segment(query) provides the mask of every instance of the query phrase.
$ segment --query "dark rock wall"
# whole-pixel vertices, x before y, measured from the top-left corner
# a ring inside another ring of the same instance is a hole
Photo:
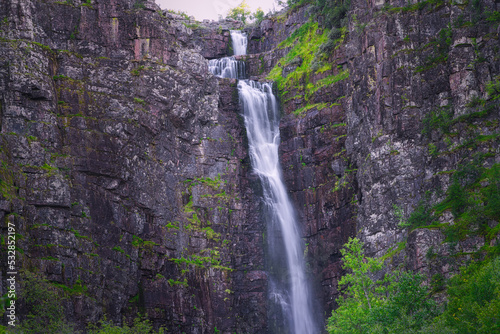
[[[500,69],[498,58],[498,26],[474,19],[489,11],[498,9],[498,4],[491,1],[481,1],[480,8],[474,9],[471,4],[446,3],[428,4],[420,10],[415,9],[403,11],[383,9],[383,3],[356,1],[353,5],[358,22],[351,21],[349,43],[345,46],[351,76],[345,106],[348,126],[346,144],[347,153],[357,167],[356,175],[361,193],[357,208],[358,235],[366,242],[368,254],[380,256],[399,242],[405,244],[394,263],[400,263],[405,257],[408,268],[431,274],[441,273],[446,277],[457,270],[457,266],[438,260],[429,261],[429,248],[441,255],[449,255],[450,251],[467,253],[482,246],[485,240],[477,236],[453,244],[442,244],[444,237],[440,230],[416,229],[408,235],[408,230],[397,227],[399,219],[395,214],[394,204],[398,206],[406,219],[415,209],[426,192],[430,190],[432,203],[442,200],[451,181],[451,173],[478,153],[486,157],[483,166],[487,168],[499,160],[498,139],[476,141],[477,136],[498,133],[498,104],[485,116],[468,118],[462,116],[479,111],[470,104],[476,98],[490,103],[485,84],[498,77]],[[444,107],[452,112],[453,124],[449,132],[456,133],[448,137],[436,130],[424,135],[424,118]],[[439,222],[450,222],[453,218],[448,211]],[[403,2],[391,2],[392,7],[408,6]]]
[[[242,122],[239,117],[235,81],[219,81],[208,73],[207,61],[195,50],[191,30],[149,2],[141,9],[134,9],[134,1],[92,1],[90,5],[79,1],[69,4],[53,1],[23,1],[3,1],[0,6],[1,28],[0,82],[2,159],[2,218],[14,222],[22,240],[17,244],[24,253],[18,260],[18,269],[37,271],[53,282],[71,289],[80,286],[84,292],[71,294],[65,306],[69,320],[83,326],[106,315],[120,324],[123,316],[134,318],[138,312],[147,313],[157,326],[164,325],[172,332],[212,332],[215,327],[226,332],[262,332],[266,322],[266,276],[263,270],[263,228],[259,219],[259,202],[254,191],[255,178],[250,174]]]
[[[202,56],[208,59],[222,58],[233,54],[230,32],[230,30],[239,30],[244,26],[240,21],[236,21],[231,19],[225,19],[227,20],[217,22],[211,21],[204,21],[201,23],[196,23],[192,25],[193,33],[193,43],[199,48],[198,50]]]
[[[265,226],[260,222],[259,182],[250,169],[235,80],[220,80],[207,73],[207,59],[231,55],[229,30],[239,27],[234,21],[194,24],[144,1],[142,10],[135,8],[135,1],[92,1],[90,5],[74,0],[72,5],[54,1],[19,0],[0,3],[0,61],[1,188],[0,216],[14,223],[23,240],[18,243],[24,254],[19,260],[20,269],[38,271],[52,281],[71,288],[84,284],[85,292],[72,295],[66,306],[69,319],[83,325],[106,314],[117,322],[145,311],[157,326],[166,325],[171,332],[209,333],[216,327],[223,332],[266,333]],[[306,245],[305,258],[319,304],[327,316],[336,303],[338,281],[342,274],[340,249],[350,236],[358,235],[364,241],[369,255],[381,256],[400,243],[392,262],[429,273],[450,274],[455,268],[448,263],[428,260],[425,255],[430,247],[444,255],[449,251],[439,230],[419,229],[412,232],[399,228],[393,205],[400,207],[406,219],[428,190],[446,190],[450,182],[450,172],[476,152],[488,153],[484,166],[498,162],[498,137],[482,141],[473,148],[464,144],[479,134],[498,133],[498,110],[466,123],[454,122],[455,137],[445,138],[438,131],[423,136],[423,119],[436,108],[452,108],[456,118],[471,112],[470,101],[474,96],[487,100],[486,84],[500,74],[496,25],[455,25],[459,17],[471,17],[470,5],[429,4],[418,10],[390,10],[408,4],[354,1],[344,43],[328,57],[333,69],[309,76],[312,83],[347,70],[350,77],[320,88],[306,101],[295,88],[279,94],[283,111],[280,148],[284,177],[299,216]],[[259,27],[247,28],[250,55],[244,57],[249,77],[263,78],[289,50],[278,45],[308,20],[308,7],[302,7],[264,20]],[[436,51],[433,42],[443,29],[449,29],[450,38],[440,50],[447,59],[428,66]],[[461,252],[480,245],[485,241],[474,237],[456,245]],[[482,1],[483,8],[499,8],[497,3]],[[443,192],[433,192],[433,200],[443,199]],[[296,115],[298,108],[311,107]],[[429,149],[433,144],[440,154]]]
[[[419,8],[405,2],[367,2],[354,1],[347,35],[342,45],[331,53],[328,60],[334,69],[321,74],[310,73],[309,81],[313,83],[329,75],[348,70],[349,78],[319,89],[308,101],[300,97],[301,92],[292,87],[285,92],[279,92],[283,108],[281,153],[285,179],[300,216],[307,249],[306,257],[311,276],[316,283],[317,295],[328,315],[335,305],[334,301],[338,295],[337,282],[342,273],[339,250],[348,237],[358,235],[365,243],[369,256],[382,256],[389,253],[393,265],[404,264],[408,269],[421,271],[429,275],[442,274],[445,278],[457,271],[461,260],[443,260],[452,252],[465,254],[483,246],[485,241],[482,237],[470,237],[455,244],[443,243],[445,236],[437,229],[417,229],[411,232],[398,226],[401,220],[407,219],[430,190],[430,202],[435,203],[444,199],[453,171],[479,153],[486,157],[483,166],[487,168],[498,162],[498,105],[484,116],[464,117],[480,110],[470,105],[474,98],[492,104],[486,90],[487,83],[498,79],[498,24],[488,24],[477,18],[487,12],[498,9],[498,3],[483,0],[477,9],[470,4],[426,3]],[[279,43],[308,19],[306,6],[291,14],[263,24],[249,33],[255,40],[250,42],[251,55],[246,57],[249,76],[264,77],[288,50],[278,47],[271,51],[258,37]],[[424,119],[441,108],[448,108],[453,114],[452,136],[445,136],[437,130],[423,135]],[[441,223],[453,221],[449,212],[439,219]],[[298,109],[305,106],[310,109],[295,115]],[[488,140],[477,140],[478,136],[491,136]],[[397,217],[395,206],[402,212],[403,217]],[[429,259],[429,249],[438,255]]]

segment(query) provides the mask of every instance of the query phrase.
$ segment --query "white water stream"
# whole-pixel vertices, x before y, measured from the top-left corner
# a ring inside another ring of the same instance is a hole
[[[225,58],[215,59],[209,60],[209,71],[213,74],[219,77],[226,78],[243,78],[245,75],[245,63],[237,60],[233,57],[223,57]]]
[[[313,318],[308,282],[305,274],[302,242],[295,217],[295,212],[282,179],[278,150],[280,142],[279,127],[279,108],[275,97],[272,92],[272,86],[268,83],[261,83],[249,80],[239,80],[238,87],[240,101],[243,107],[245,124],[249,143],[249,152],[253,169],[259,175],[262,185],[265,204],[269,213],[268,225],[279,231],[281,241],[275,244],[283,244],[284,249],[280,249],[273,244],[276,240],[269,236],[271,257],[281,262],[286,261],[287,275],[280,275],[287,278],[287,282],[270,282],[271,289],[270,294],[274,301],[280,305],[282,312],[288,320],[289,332],[296,334],[312,334],[317,332]],[[231,31],[233,50],[246,54],[246,37],[236,31]],[[212,73],[216,74],[223,71],[216,69]]]

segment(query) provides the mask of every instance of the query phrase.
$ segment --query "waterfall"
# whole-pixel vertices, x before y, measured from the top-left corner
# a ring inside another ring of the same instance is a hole
[[[245,78],[245,63],[237,60],[233,57],[225,57],[220,59],[215,59],[209,60],[209,71],[213,74],[219,77],[226,78]]]
[[[280,312],[288,322],[275,325],[275,332],[284,332],[296,334],[312,334],[318,331],[313,320],[312,307],[307,279],[305,272],[303,256],[304,252],[294,209],[282,179],[282,171],[278,151],[280,142],[279,125],[279,108],[270,83],[261,83],[250,80],[239,80],[238,85],[239,100],[242,106],[249,145],[249,153],[253,169],[258,175],[262,184],[265,208],[267,213],[269,255],[274,269],[270,274],[269,291],[271,300],[280,308]],[[246,54],[246,36],[238,31],[231,31],[235,54]],[[212,61],[211,72],[218,76],[223,71],[221,67],[215,68],[216,62]],[[234,61],[233,56],[219,60],[217,64],[221,64],[228,60]],[[242,78],[236,70],[238,80]]]
[[[272,226],[271,229],[278,228],[281,232],[288,269],[290,291],[285,295],[280,288],[276,287],[270,292],[274,299],[284,308],[282,312],[289,317],[289,321],[294,334],[306,334],[315,332],[315,328],[312,313],[312,306],[309,299],[309,289],[303,263],[303,250],[293,207],[282,179],[278,150],[280,142],[279,127],[279,109],[270,84],[266,83],[262,84],[257,82],[239,80],[238,87],[240,100],[243,106],[245,123],[249,144],[250,157],[253,169],[258,174],[262,184],[265,204],[270,214],[270,220],[267,224],[278,224],[278,226]],[[271,247],[272,251],[282,252],[275,247]],[[277,257],[277,253],[271,256]]]
[[[233,48],[233,54],[236,55],[246,55],[247,43],[247,36],[245,32],[236,30],[231,30],[231,36]]]

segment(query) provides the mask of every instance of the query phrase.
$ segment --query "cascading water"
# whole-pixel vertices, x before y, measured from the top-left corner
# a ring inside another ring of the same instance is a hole
[[[296,334],[312,334],[317,332],[312,314],[312,308],[303,259],[303,249],[293,207],[282,179],[278,150],[280,142],[279,127],[279,108],[275,97],[272,92],[272,86],[268,83],[260,83],[249,80],[239,80],[238,89],[240,101],[243,107],[245,124],[249,143],[249,151],[253,169],[258,174],[262,184],[265,205],[268,213],[268,238],[270,254],[275,268],[271,273],[270,286],[270,299],[281,307],[281,312],[288,321],[288,332]],[[236,54],[246,54],[246,36],[238,31],[231,31],[233,46]],[[225,70],[221,67],[215,67],[216,62],[211,61],[214,65],[209,68],[211,72],[219,76]],[[278,324],[273,332],[283,331],[283,324]],[[235,70],[238,79],[242,78],[239,72]],[[225,60],[229,57],[218,61],[222,64]]]
[[[245,122],[249,144],[250,155],[253,168],[260,178],[262,183],[265,202],[270,214],[270,224],[278,224],[285,249],[289,279],[289,294],[284,294],[276,285],[271,294],[275,300],[282,305],[284,315],[289,317],[290,326],[294,334],[306,334],[315,332],[314,320],[311,313],[312,307],[309,297],[309,291],[303,263],[303,253],[300,236],[295,219],[294,209],[290,201],[284,184],[282,180],[278,151],[280,141],[279,132],[279,110],[270,84],[262,84],[252,81],[239,81],[238,86],[240,100],[243,106]],[[275,252],[277,247],[271,247]],[[276,227],[271,226],[271,231]]]
[[[246,55],[247,45],[247,36],[245,32],[234,30],[233,30],[229,33],[231,33],[231,37],[233,46],[233,51],[234,55]]]
[[[226,78],[234,78],[238,79],[245,78],[245,71],[246,73],[245,64],[243,61],[239,61],[234,57],[227,57],[216,59],[209,60],[209,71],[213,74],[219,77]],[[246,55],[247,41],[246,35],[244,32],[231,30],[231,36],[232,42],[234,55]]]
[[[226,78],[243,78],[245,74],[245,63],[237,60],[233,57],[226,57],[219,59],[213,59],[209,61],[209,71],[213,74],[219,77]]]

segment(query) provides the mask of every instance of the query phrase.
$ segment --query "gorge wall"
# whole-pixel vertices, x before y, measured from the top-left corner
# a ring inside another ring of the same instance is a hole
[[[159,9],[154,3],[128,0],[71,2],[20,0],[0,3],[0,49],[1,201],[2,235],[6,235],[8,221],[16,224],[20,292],[23,281],[38,284],[44,280],[63,295],[64,316],[80,328],[105,316],[119,324],[146,312],[156,327],[165,326],[171,333],[234,333],[265,333],[267,329],[267,277],[265,271],[265,227],[260,218],[260,185],[250,168],[245,131],[241,120],[235,79],[218,79],[208,73],[207,59],[231,55],[229,30],[242,27],[238,22],[194,23]],[[362,238],[369,255],[384,256],[393,264],[435,275],[449,275],[475,249],[494,244],[498,238],[491,220],[457,239],[449,239],[450,232],[435,223],[432,228],[397,227],[427,203],[446,200],[454,172],[475,161],[486,169],[499,162],[498,105],[492,85],[499,81],[498,24],[484,13],[498,10],[498,3],[483,0],[477,9],[474,4],[427,1],[408,5],[405,1],[386,2],[352,1],[348,24],[328,53],[321,70],[303,70],[312,57],[294,47],[306,35],[314,52],[324,40],[325,27],[308,21],[310,8],[301,6],[265,19],[257,26],[244,28],[249,35],[249,55],[239,57],[246,62],[249,77],[275,80],[283,111],[280,152],[285,180],[298,212],[306,245],[305,259],[321,309],[327,316],[335,306],[342,269],[340,250],[350,235]],[[441,224],[458,219],[449,209],[436,219]],[[2,266],[2,294],[6,293],[7,266]],[[34,309],[26,302],[21,308],[21,319]],[[443,257],[453,252],[463,254],[453,263]]]
[[[37,273],[39,279],[45,278],[65,293],[64,310],[68,320],[82,327],[105,316],[117,323],[135,318],[138,312],[147,313],[156,325],[166,326],[169,332],[206,332],[215,328],[240,332],[259,332],[265,327],[266,289],[263,259],[263,226],[258,218],[259,204],[255,177],[250,174],[243,127],[237,112],[238,99],[234,80],[218,80],[209,73],[206,60],[193,49],[192,32],[173,16],[165,16],[154,3],[144,2],[142,8],[134,8],[134,1],[91,2],[15,1],[1,3],[2,31],[1,102],[2,122],[2,221],[14,222],[18,236],[18,269]],[[21,317],[31,310],[30,305],[23,305]]]

